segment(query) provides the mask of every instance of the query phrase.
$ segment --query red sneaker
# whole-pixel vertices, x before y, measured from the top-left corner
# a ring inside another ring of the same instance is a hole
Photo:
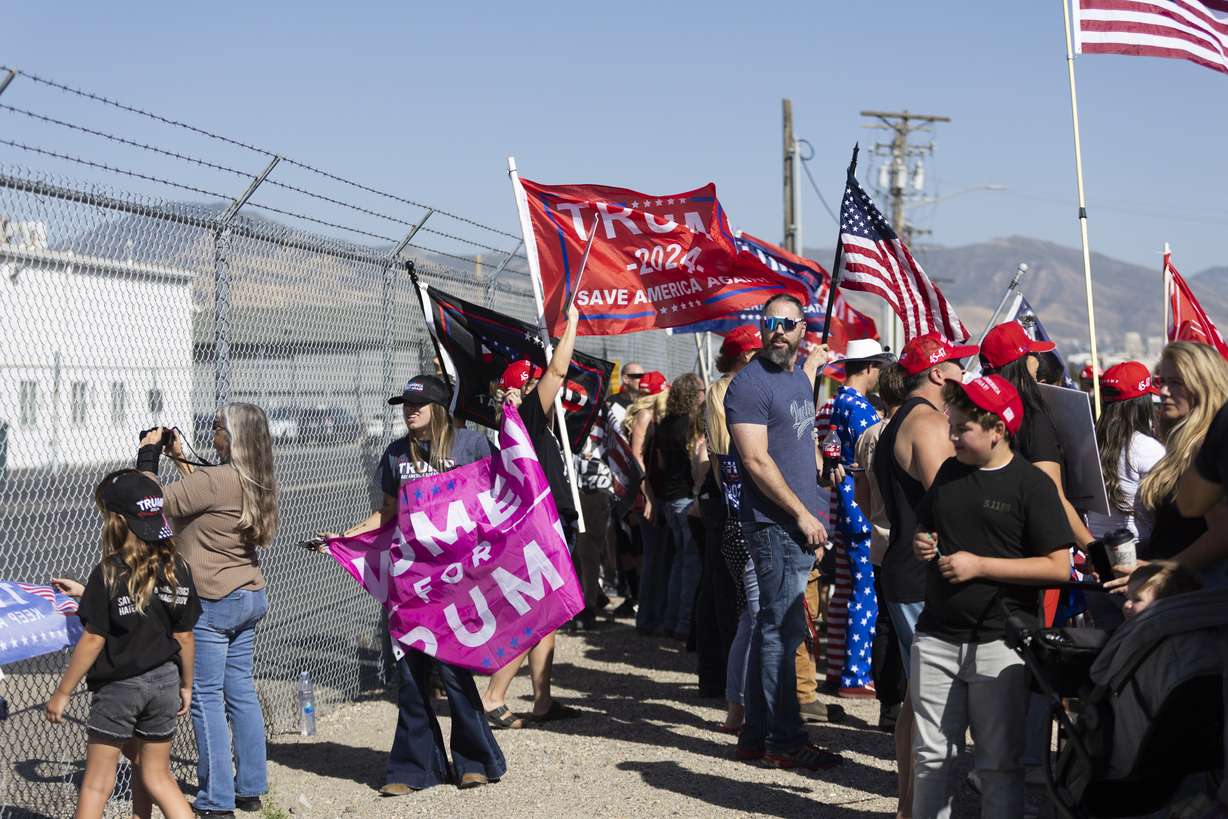
[[[825,750],[815,745],[806,745],[796,751],[785,753],[766,753],[763,757],[763,763],[768,766],[786,770],[798,768],[814,771],[828,770],[842,764],[843,760],[839,755]]]

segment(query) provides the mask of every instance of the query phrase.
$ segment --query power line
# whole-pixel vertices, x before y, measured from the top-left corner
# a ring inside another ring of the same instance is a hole
[[[826,211],[837,226],[839,225],[839,219],[827,202],[820,190],[808,166],[810,159],[803,159],[801,164],[813,190]]]

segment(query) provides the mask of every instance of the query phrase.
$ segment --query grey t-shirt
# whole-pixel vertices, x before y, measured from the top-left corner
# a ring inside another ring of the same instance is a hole
[[[812,383],[798,366],[791,373],[777,367],[757,356],[730,383],[724,402],[728,427],[741,423],[767,426],[768,453],[781,472],[787,484],[812,514],[817,514],[819,503],[815,441],[815,408]],[[744,480],[739,515],[743,522],[776,523],[794,533],[798,532],[794,516],[774,503],[761,493],[744,465],[735,443],[730,445]]]
[[[376,470],[375,481],[382,493],[396,498],[401,483],[439,473],[430,464],[417,461],[411,456],[408,436],[390,442],[383,455]],[[473,463],[494,453],[495,448],[486,435],[476,430],[462,428],[455,430],[451,451],[442,465],[447,470]],[[429,457],[429,442],[419,442],[420,450]]]

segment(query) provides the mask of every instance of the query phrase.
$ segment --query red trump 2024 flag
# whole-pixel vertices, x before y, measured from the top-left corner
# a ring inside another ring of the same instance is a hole
[[[737,251],[713,183],[685,193],[653,197],[627,189],[597,185],[543,185],[521,178],[526,198],[518,204],[528,212],[530,254],[536,251],[542,279],[546,325],[553,334],[561,333],[566,319],[562,310],[573,290],[581,318],[578,332],[582,335],[606,335],[690,325],[763,303],[774,294],[789,293],[805,304],[811,298],[803,284],[772,271],[749,253]],[[588,261],[576,288],[580,263],[593,225],[597,230]]]

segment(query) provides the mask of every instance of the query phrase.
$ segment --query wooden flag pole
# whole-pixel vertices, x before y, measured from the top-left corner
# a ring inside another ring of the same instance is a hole
[[[1062,0],[1070,94],[1072,113],[1078,204],[1078,211],[1082,248],[1090,344],[1091,364],[1093,371],[1093,393],[1095,414],[1098,419],[1101,412],[1100,374],[1095,320],[1086,206],[1081,151],[1081,144],[1071,27],[1070,5],[1069,0]]]
[[[539,256],[533,233],[526,195],[517,170],[514,157],[508,156],[508,171],[513,187],[537,310],[537,321],[541,334],[547,365],[553,355],[553,345],[544,315],[544,289],[541,277]],[[561,388],[554,398],[555,417],[560,431],[559,437],[563,453],[573,501],[577,514],[578,532],[582,534],[587,531],[579,494],[578,482],[562,400]]]

